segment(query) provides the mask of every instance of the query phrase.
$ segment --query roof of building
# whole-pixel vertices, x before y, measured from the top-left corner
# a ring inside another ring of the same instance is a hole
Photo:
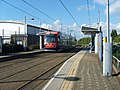
[[[0,23],[9,23],[18,24],[25,25],[25,23],[23,22],[10,20],[0,20]],[[40,26],[35,25],[31,24],[27,24],[27,26],[28,26],[40,29]],[[45,28],[41,28],[41,30],[48,31],[52,31],[54,30],[49,30]]]
[[[9,23],[20,24],[24,25],[24,23],[19,21],[7,20],[0,20],[0,23]]]

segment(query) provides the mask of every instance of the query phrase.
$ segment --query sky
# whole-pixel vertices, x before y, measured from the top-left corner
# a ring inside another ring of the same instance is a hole
[[[44,28],[51,29],[57,31],[61,31],[68,34],[71,33],[72,35],[77,37],[77,39],[81,38],[86,37],[81,31],[81,27],[84,26],[96,26],[97,28],[97,24],[100,18],[100,25],[102,26],[103,36],[106,36],[106,1],[108,0],[61,0],[62,2],[61,4],[60,0],[0,0],[0,20],[11,20],[24,22],[26,16],[28,20],[27,19],[27,23],[40,26]],[[120,0],[110,0],[110,30],[115,29],[116,29],[119,34],[120,32]],[[33,20],[29,20],[30,18],[34,18],[34,22]],[[64,3],[65,7],[63,5]],[[65,8],[66,6],[67,10]],[[68,12],[69,10],[70,14]],[[89,11],[88,9],[89,6]]]

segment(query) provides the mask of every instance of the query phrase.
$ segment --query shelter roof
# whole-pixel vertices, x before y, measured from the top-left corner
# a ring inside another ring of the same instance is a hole
[[[83,26],[82,27],[81,31],[86,35],[96,35],[94,34],[99,33],[98,28],[93,27],[89,27]]]

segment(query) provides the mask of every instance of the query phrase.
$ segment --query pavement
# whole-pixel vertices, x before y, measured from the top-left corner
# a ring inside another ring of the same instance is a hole
[[[94,53],[89,53],[88,51],[84,50],[79,52],[75,55],[66,61],[63,65],[50,80],[45,86],[42,90],[120,90],[120,84],[118,78],[120,78],[117,74],[113,72],[113,75],[108,77],[103,76],[102,71],[102,62],[101,64],[98,58],[98,55]],[[113,70],[114,72],[114,67]]]

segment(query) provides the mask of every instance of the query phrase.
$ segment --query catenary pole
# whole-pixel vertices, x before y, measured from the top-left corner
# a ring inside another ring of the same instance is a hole
[[[107,31],[107,42],[104,42],[103,45],[103,76],[111,76],[112,74],[112,42],[110,42],[110,23],[109,25],[110,22],[109,15],[110,17],[109,12],[109,0],[107,0],[106,9],[107,7],[107,16],[106,14],[107,22],[107,29],[106,27]]]
[[[109,8],[109,0],[107,0],[107,6],[106,4],[107,10],[107,42],[110,42],[110,21]]]

